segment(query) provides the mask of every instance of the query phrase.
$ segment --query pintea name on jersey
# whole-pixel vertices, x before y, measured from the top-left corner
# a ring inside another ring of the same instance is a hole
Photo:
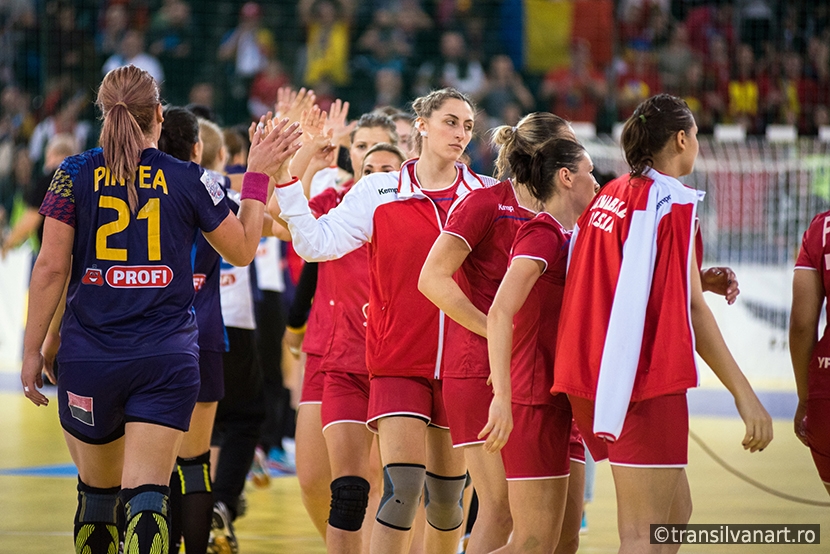
[[[165,265],[157,265],[155,266],[114,266],[109,268],[106,273],[106,281],[108,285],[114,288],[164,288],[168,286],[173,278],[173,272],[171,268]]]

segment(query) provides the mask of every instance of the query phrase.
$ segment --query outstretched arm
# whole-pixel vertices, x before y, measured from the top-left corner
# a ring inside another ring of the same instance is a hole
[[[224,259],[233,265],[240,266],[248,265],[254,258],[262,232],[263,219],[269,178],[276,180],[285,179],[288,173],[287,162],[300,146],[296,141],[301,137],[297,124],[288,125],[287,120],[283,120],[265,137],[263,129],[259,128],[255,131],[248,161],[248,168],[243,185],[241,206],[237,217],[230,213],[216,229],[203,235]],[[246,197],[246,184],[251,187],[252,192]]]

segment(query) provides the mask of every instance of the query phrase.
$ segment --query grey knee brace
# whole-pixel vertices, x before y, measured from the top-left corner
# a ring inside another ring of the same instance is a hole
[[[358,476],[343,476],[332,481],[331,486],[332,497],[328,524],[335,528],[353,532],[361,529],[368,502],[370,486],[367,480]]]
[[[424,465],[414,464],[389,464],[384,467],[384,492],[381,500],[376,518],[377,521],[391,528],[404,531],[411,529],[421,497],[424,486],[426,471]]]
[[[426,489],[425,504],[427,521],[431,526],[440,531],[451,531],[458,528],[463,523],[463,494],[466,482],[467,475],[455,476],[441,476],[426,472]]]

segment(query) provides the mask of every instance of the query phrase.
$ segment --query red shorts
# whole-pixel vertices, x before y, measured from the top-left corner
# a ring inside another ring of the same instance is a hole
[[[830,485],[830,399],[808,399],[807,404],[806,420],[805,427],[807,439],[813,459],[821,479],[826,485]]]
[[[477,437],[488,421],[490,403],[493,398],[492,386],[487,385],[487,377],[455,378],[445,378],[443,380],[443,395],[453,446],[458,447],[482,444],[486,441]]]
[[[307,354],[305,363],[301,396],[299,404],[320,404],[323,398],[324,376],[320,369],[322,356],[311,354]]]
[[[688,462],[688,442],[689,420],[686,392],[677,394],[666,395],[630,403],[621,434],[616,441],[610,442],[596,437],[593,432],[594,412],[594,401],[574,396],[569,396],[574,418],[593,457],[597,461],[609,459],[610,463],[616,465],[650,467],[685,467]]]
[[[321,418],[324,432],[328,426],[338,423],[357,423],[366,424],[369,399],[369,378],[367,374],[356,374],[330,371],[324,373],[324,385],[322,397]]]
[[[370,392],[367,425],[373,431],[377,431],[377,420],[384,417],[396,416],[405,417],[413,417],[421,419],[429,425],[445,429],[449,428],[442,395],[442,381],[423,377],[377,376],[370,379]]]
[[[513,403],[512,408],[514,427],[502,452],[506,478],[510,480],[524,480],[566,477],[570,472],[569,446],[572,424],[572,416],[570,408],[564,395],[559,395],[563,400],[554,404],[528,405]]]
[[[569,448],[569,454],[571,462],[585,463],[585,445],[581,434],[574,420],[572,418]]]

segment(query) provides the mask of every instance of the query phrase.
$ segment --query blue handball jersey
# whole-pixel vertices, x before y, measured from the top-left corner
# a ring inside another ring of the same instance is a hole
[[[193,306],[196,312],[199,335],[198,345],[201,351],[226,352],[226,341],[224,324],[221,311],[220,292],[220,265],[221,257],[209,243],[202,233],[198,231],[193,246],[193,266],[194,277],[193,281],[196,294]],[[221,179],[222,186],[226,190],[230,187],[226,177],[213,173],[214,178]],[[222,202],[227,206],[227,196]]]
[[[177,353],[198,354],[196,321],[192,308],[194,292],[191,252],[195,231],[213,232],[229,214],[221,184],[196,164],[183,162],[155,149],[143,150],[135,180],[139,200],[134,214],[129,208],[127,187],[115,181],[105,164],[102,149],[97,148],[66,159],[56,172],[39,213],[75,227],[73,261],[61,334],[60,361],[123,360]]]

